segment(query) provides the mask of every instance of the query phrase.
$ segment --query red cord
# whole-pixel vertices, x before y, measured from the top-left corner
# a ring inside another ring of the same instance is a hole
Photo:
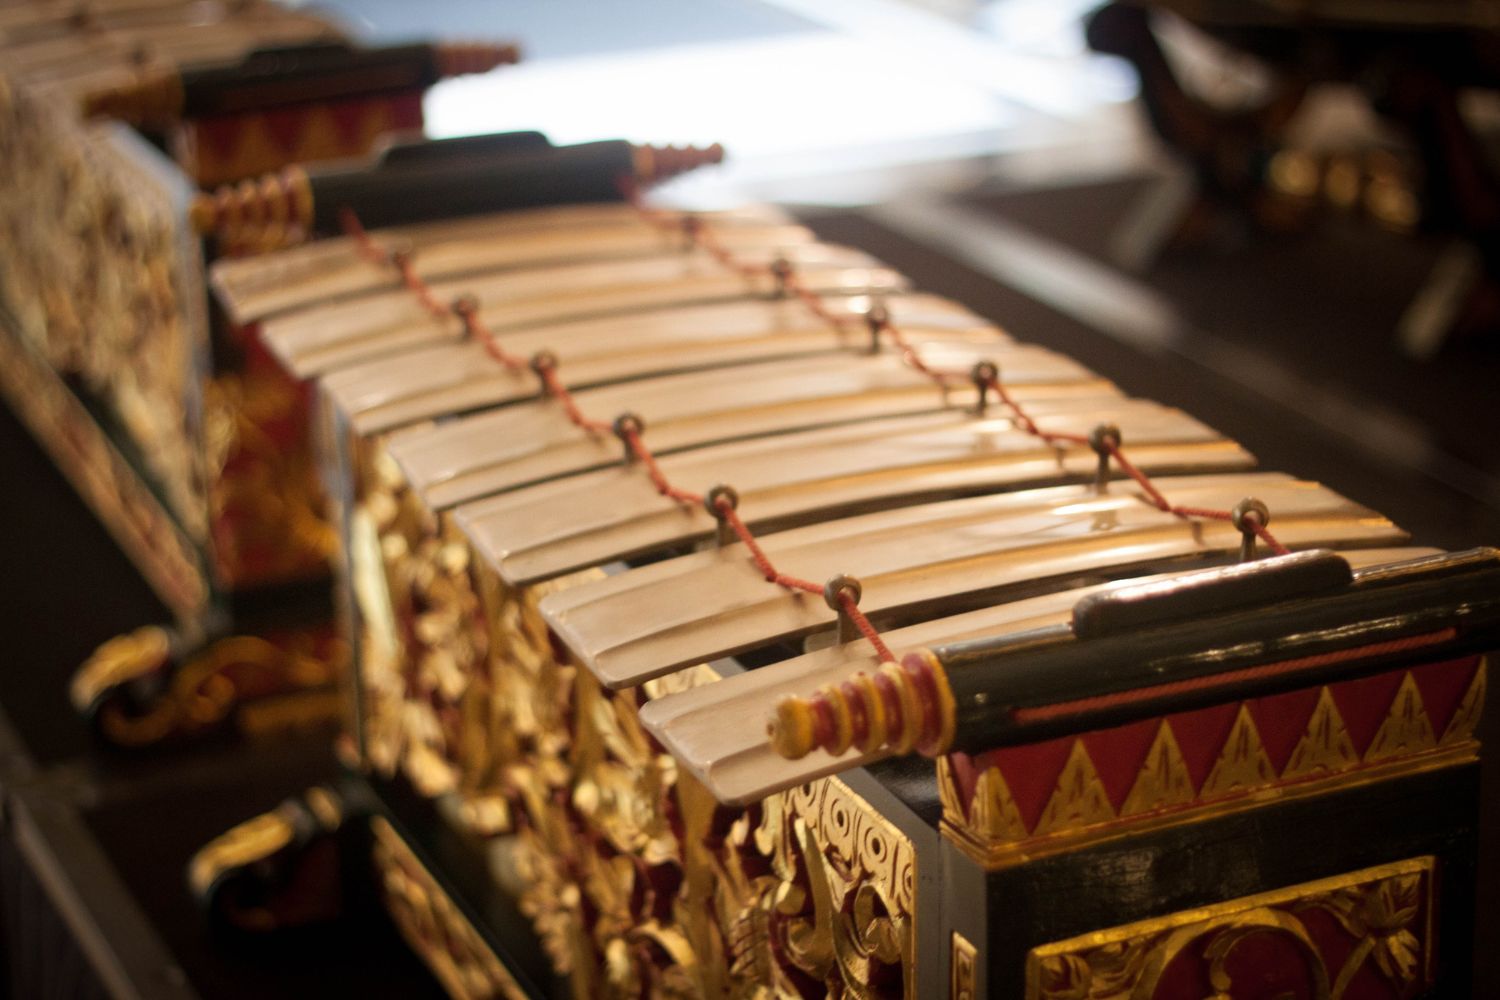
[[[641,438],[640,431],[627,427],[622,434],[629,448],[646,469],[649,477],[660,494],[685,504],[700,504],[704,499],[702,495],[672,486],[660,468],[654,455],[647,447]]]
[[[759,568],[767,582],[772,582],[789,589],[816,594],[824,594],[825,588],[816,582],[779,572],[728,499],[722,497],[715,502],[715,509],[747,548],[755,565]],[[838,598],[845,613],[864,637],[869,641],[883,662],[895,659],[889,648],[868,618],[859,608],[852,594],[847,589],[839,591]]]
[[[523,372],[529,367],[527,361],[522,357],[508,353],[504,349],[495,336],[480,320],[477,306],[471,298],[462,298],[453,304],[451,311],[460,318],[464,325],[466,333],[473,339],[479,342],[490,356],[509,370],[516,373]]]
[[[539,376],[548,394],[559,400],[562,405],[569,420],[577,426],[590,433],[600,433],[609,431],[612,427],[609,423],[592,419],[583,414],[570,390],[563,384],[557,374],[555,364],[549,363],[537,367]]]
[[[621,179],[620,190],[646,223],[663,230],[679,228],[693,245],[710,254],[720,265],[746,278],[775,276],[784,292],[795,296],[812,314],[842,333],[847,320],[833,314],[786,260],[768,266],[739,259],[700,219],[662,212],[644,204],[631,178]],[[393,266],[424,308],[437,316],[458,315],[469,335],[480,342],[488,354],[514,373],[526,369],[528,362],[505,351],[496,337],[478,320],[476,304],[463,299],[451,307],[443,306],[414,268],[410,255],[384,251],[373,241],[351,209],[340,212],[342,224],[362,257],[380,266]],[[791,590],[822,594],[824,586],[779,572],[728,500],[720,497],[714,507],[744,545],[766,580]],[[1160,511],[1187,518],[1232,520],[1231,511],[1173,506],[1145,473],[1130,462],[1116,442],[1104,440],[1110,457],[1143,491]],[[625,427],[620,434],[660,494],[682,504],[702,504],[703,495],[671,485],[638,429]],[[534,366],[547,394],[560,401],[570,422],[592,435],[607,432],[613,425],[585,416],[568,387],[560,380],[554,359]],[[985,384],[1010,412],[1016,427],[1047,444],[1090,445],[1088,436],[1042,430],[997,377]],[[928,365],[898,327],[887,320],[880,320],[876,333],[886,335],[900,352],[903,363],[933,380],[941,388],[970,380],[969,373],[938,370]],[[894,660],[890,650],[847,589],[837,595],[846,615],[884,661]],[[1258,538],[1280,556],[1289,552],[1257,519],[1246,520]]]

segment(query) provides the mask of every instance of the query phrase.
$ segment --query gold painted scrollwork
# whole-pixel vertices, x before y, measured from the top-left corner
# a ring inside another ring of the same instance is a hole
[[[1357,974],[1371,965],[1397,998],[1409,996],[1430,983],[1431,935],[1418,918],[1425,910],[1430,916],[1435,886],[1435,858],[1423,857],[1085,935],[1031,950],[1027,963],[1026,1000],[1155,1000],[1169,970],[1183,962],[1196,963],[1213,992],[1203,1000],[1227,1000],[1235,995],[1231,961],[1238,946],[1258,935],[1270,935],[1292,947],[1302,957],[1296,966],[1307,995],[1317,1000],[1342,1000]],[[1332,916],[1348,939],[1332,943],[1313,931],[1306,917],[1315,910]]]
[[[361,677],[368,764],[378,773],[403,775],[487,842],[501,882],[514,891],[552,965],[578,996],[752,998],[839,996],[861,998],[913,995],[915,856],[911,843],[838,780],[823,781],[772,798],[745,812],[721,808],[641,727],[640,701],[718,680],[707,666],[681,671],[628,692],[610,692],[559,653],[537,606],[543,596],[601,574],[593,570],[530,587],[512,587],[475,561],[446,522],[425,513],[378,442],[365,444],[360,458],[362,499],[350,521],[356,594],[363,618]]]
[[[381,818],[373,819],[374,859],[381,881],[388,907],[400,932],[439,978],[448,993],[459,1000],[519,1000],[527,995],[460,911],[427,872],[396,831]]]
[[[977,948],[965,937],[956,931],[952,933],[950,963],[950,1000],[977,1000]]]
[[[825,779],[764,800],[754,812],[734,824],[726,841],[732,873],[718,901],[736,997],[802,997],[829,996],[868,998],[913,995],[915,855],[910,842],[838,779]]]

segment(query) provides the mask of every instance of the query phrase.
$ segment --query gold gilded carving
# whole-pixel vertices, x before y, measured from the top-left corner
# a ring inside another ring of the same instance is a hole
[[[1192,780],[1173,731],[1165,721],[1159,725],[1140,772],[1125,799],[1121,809],[1121,816],[1133,816],[1191,803],[1195,795]]]
[[[285,807],[253,817],[215,838],[193,855],[189,864],[188,879],[191,890],[200,897],[206,896],[215,881],[226,872],[266,858],[291,844],[295,834],[295,824]]]
[[[1408,672],[1402,681],[1387,717],[1382,723],[1366,752],[1366,761],[1376,761],[1415,754],[1436,747],[1436,740],[1414,677]]]
[[[1456,712],[1450,720],[1440,742],[1442,746],[1469,741],[1473,739],[1485,703],[1488,657],[1483,657],[1480,661],[1477,671]]]
[[[824,779],[766,799],[758,808],[758,824],[753,811],[735,825],[727,841],[740,848],[726,885],[739,887],[731,898],[719,897],[718,906],[727,923],[725,935],[735,995],[804,996],[832,995],[865,998],[914,995],[915,953],[915,853],[909,840],[838,779]],[[765,874],[758,874],[757,858],[765,864]]]
[[[1277,775],[1265,751],[1258,731],[1246,707],[1241,705],[1224,747],[1199,792],[1199,798],[1210,799],[1265,787],[1277,781]]]
[[[1233,995],[1236,947],[1254,935],[1270,935],[1291,946],[1303,960],[1288,966],[1288,974],[1303,976],[1302,986],[1318,1000],[1341,1000],[1357,973],[1371,965],[1399,996],[1430,984],[1431,931],[1418,919],[1425,909],[1430,915],[1435,885],[1435,860],[1430,855],[1085,935],[1033,949],[1027,957],[1025,1000],[1153,1000],[1170,966],[1195,962],[1215,993],[1207,1000],[1222,1000]],[[1349,940],[1333,943],[1316,934],[1304,917],[1315,911],[1332,916]]]
[[[1002,775],[998,769],[989,769],[977,779],[972,820],[979,829],[987,831],[990,836],[1007,837],[1025,836],[1024,822]]]
[[[346,649],[337,642],[321,656],[305,641],[284,648],[257,636],[243,635],[223,638],[175,667],[162,691],[139,709],[130,709],[113,697],[135,679],[147,678],[169,667],[171,645],[166,631],[151,625],[103,643],[77,672],[70,687],[70,698],[79,711],[97,711],[98,730],[114,744],[133,747],[146,746],[174,736],[204,731],[218,724],[240,708],[243,695],[279,691],[284,699],[330,687],[346,666]],[[315,699],[304,705],[314,715],[303,722],[328,722],[336,705],[327,699]],[[294,720],[295,710],[282,714]]]
[[[1319,692],[1318,701],[1304,733],[1294,749],[1284,773],[1288,777],[1300,777],[1323,773],[1332,774],[1347,770],[1359,763],[1359,757],[1331,695],[1326,687]]]
[[[1284,797],[1321,794],[1358,772],[1362,781],[1473,761],[1478,750],[1473,736],[1483,706],[1486,673],[1483,659],[1439,741],[1414,676],[1407,672],[1363,756],[1356,750],[1334,696],[1322,687],[1309,720],[1278,774],[1247,704],[1239,704],[1228,734],[1201,786],[1195,787],[1170,718],[1162,720],[1118,813],[1114,811],[1085,739],[1074,738],[1064,766],[1034,826],[1028,830],[1006,779],[1003,764],[991,762],[977,777],[968,799],[958,789],[951,764],[940,760],[938,770],[944,833],[980,864],[993,869],[1086,839],[1097,839],[1149,825],[1186,822],[1240,808],[1269,795]]]
[[[326,502],[319,484],[315,459],[308,441],[298,432],[288,432],[283,425],[299,426],[303,399],[297,386],[282,376],[256,372],[220,376],[207,381],[204,394],[205,449],[210,475],[210,506],[216,523],[215,552],[222,580],[232,587],[305,578],[324,572],[336,548],[335,534],[325,515]]]
[[[975,946],[966,938],[956,931],[952,934],[950,966],[950,1000],[976,1000],[977,952]]]
[[[86,709],[109,689],[130,681],[154,670],[167,661],[170,655],[170,637],[166,630],[158,626],[144,626],[131,632],[114,637],[101,644],[75,674],[70,685],[70,699],[76,708]]]
[[[1033,831],[1033,835],[1038,836],[1108,822],[1116,817],[1103,784],[1081,739],[1074,742],[1055,789]]]
[[[93,128],[58,108],[55,96],[16,86],[3,128],[11,172],[0,195],[0,226],[12,248],[0,273],[0,302],[21,343],[6,343],[0,351],[17,355],[0,361],[0,381],[77,489],[96,510],[175,612],[186,618],[208,598],[195,549],[207,536],[204,474],[194,420],[204,336],[202,265],[180,219],[177,185],[136,151],[139,145],[116,131]],[[145,473],[130,465],[60,378],[76,379],[89,401],[105,411]],[[172,571],[185,571],[191,579],[175,579]]]
[[[373,855],[389,909],[399,930],[452,996],[460,1000],[522,999],[526,994],[465,917],[441,889],[393,828],[378,816],[371,821],[375,837]]]
[[[1020,839],[1027,835],[1025,825],[1002,773],[998,768],[988,768],[978,777],[969,811],[969,822],[973,829],[992,839]],[[937,778],[940,800],[945,815],[962,814],[965,809],[949,757],[939,757],[937,763]]]

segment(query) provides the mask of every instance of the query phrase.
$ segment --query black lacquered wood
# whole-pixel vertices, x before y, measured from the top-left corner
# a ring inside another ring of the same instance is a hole
[[[1346,559],[1329,550],[1315,550],[1242,563],[1092,594],[1081,599],[1073,610],[1072,629],[1080,639],[1097,638],[1126,631],[1287,600],[1295,597],[1334,590],[1352,583],[1353,573]]]
[[[1150,620],[1139,629],[1124,629],[1092,639],[1077,637],[1067,625],[997,640],[975,640],[934,648],[946,671],[956,704],[955,750],[969,752],[1049,738],[1200,707],[1376,673],[1402,665],[1485,651],[1500,643],[1500,566],[1492,559],[1474,559],[1462,573],[1379,575],[1319,594],[1208,614],[1189,620]],[[1245,674],[1241,671],[1306,658],[1320,658],[1291,670]],[[1370,652],[1342,659],[1329,656],[1366,648]],[[1405,641],[1406,648],[1380,648]]]
[[[409,150],[396,161],[362,169],[310,171],[314,208],[313,230],[328,235],[340,231],[342,211],[351,208],[367,229],[460,216],[553,204],[617,201],[623,198],[621,182],[634,179],[633,147],[625,141],[609,140],[562,147],[541,147],[503,143],[489,155],[420,156]]]
[[[425,89],[441,77],[434,46],[422,43],[369,48],[350,46],[342,42],[318,42],[258,49],[237,63],[185,68],[181,74],[184,116],[192,117],[241,112],[295,104],[321,102],[350,97]]]

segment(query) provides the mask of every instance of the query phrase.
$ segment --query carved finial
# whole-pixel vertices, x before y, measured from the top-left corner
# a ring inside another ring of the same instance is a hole
[[[245,180],[236,185],[224,185],[211,194],[198,195],[190,209],[190,220],[198,233],[215,236],[224,246],[264,248],[272,236],[276,245],[287,245],[305,236],[311,227],[313,216],[313,194],[308,176],[300,167],[292,166],[277,173],[264,175],[260,180]]]
[[[155,70],[145,70],[132,82],[87,93],[81,100],[81,113],[86,118],[111,118],[136,126],[163,126],[176,120],[181,115],[184,99],[181,77],[174,69],[163,68]]]
[[[887,749],[895,753],[907,753],[914,749],[930,757],[944,752],[952,742],[955,725],[955,706],[943,667],[930,652],[923,650],[904,657],[901,663],[884,662],[872,674],[861,670],[840,683],[824,685],[807,697],[789,696],[780,700],[768,725],[768,735],[775,752],[788,759],[799,759],[820,748],[837,757],[852,747],[865,754]]]
[[[699,167],[721,163],[725,155],[723,145],[716,143],[707,147],[683,146],[660,146],[638,145],[633,147],[633,163],[636,183],[642,187],[657,184]]]
[[[515,43],[473,43],[443,42],[433,46],[434,64],[439,75],[444,78],[484,73],[503,65],[513,65],[521,60],[521,50]]]
[[[1270,522],[1270,513],[1266,504],[1255,497],[1246,497],[1237,503],[1231,510],[1231,524],[1242,533],[1240,556],[1241,561],[1250,561],[1256,557],[1256,547],[1258,532],[1268,527]]]

